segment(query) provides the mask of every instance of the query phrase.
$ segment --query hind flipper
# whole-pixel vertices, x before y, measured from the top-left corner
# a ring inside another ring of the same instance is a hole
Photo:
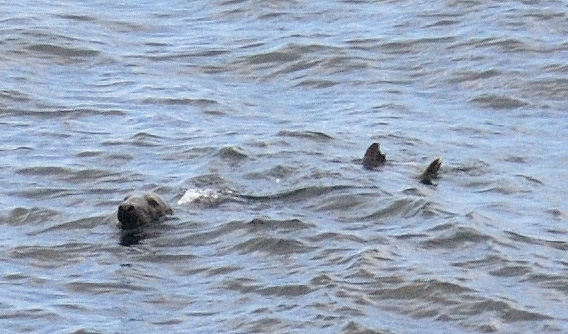
[[[432,180],[438,178],[438,174],[442,164],[442,160],[439,158],[437,158],[429,164],[425,171],[421,174],[420,178],[420,182],[424,184],[430,185],[434,185],[433,184]]]

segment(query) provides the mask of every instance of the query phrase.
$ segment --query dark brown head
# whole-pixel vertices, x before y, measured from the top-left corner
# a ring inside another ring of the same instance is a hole
[[[117,217],[120,223],[120,227],[124,230],[130,230],[139,228],[153,223],[158,221],[166,215],[173,214],[171,209],[157,194],[149,193],[142,196],[127,196],[118,208]]]
[[[363,164],[365,168],[372,169],[384,164],[386,160],[386,155],[380,152],[380,148],[379,143],[375,142],[369,146],[365,153],[363,160]]]

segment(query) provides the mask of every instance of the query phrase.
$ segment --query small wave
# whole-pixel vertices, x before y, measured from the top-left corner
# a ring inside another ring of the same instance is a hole
[[[96,21],[96,18],[91,16],[85,15],[81,15],[65,14],[61,14],[59,15],[55,15],[61,18],[66,19],[78,21],[83,22],[89,22]]]
[[[41,166],[37,167],[28,167],[17,170],[16,173],[27,176],[47,176],[62,175],[66,175],[70,173],[71,169],[65,167],[53,166]]]
[[[252,172],[247,174],[247,178],[255,180],[260,179],[271,179],[279,182],[283,179],[289,178],[297,174],[300,170],[299,168],[290,166],[277,165],[267,170],[259,171]]]
[[[341,333],[352,334],[385,334],[394,333],[394,332],[382,330],[375,330],[367,327],[354,321],[350,321],[348,324],[343,327]]]
[[[266,53],[262,54],[257,54],[247,57],[245,61],[251,65],[272,64],[277,63],[275,64],[285,63],[297,60],[301,57],[298,53],[294,52],[276,51]]]
[[[516,176],[520,177],[527,181],[528,181],[533,184],[538,185],[544,185],[544,183],[538,179],[534,177],[526,175],[520,174],[516,174]]]
[[[520,242],[533,245],[537,245],[544,246],[564,251],[568,250],[568,242],[557,240],[547,240],[540,238],[533,237],[524,235],[517,232],[509,231],[504,231],[508,238],[515,242]]]
[[[484,71],[478,71],[480,72],[475,71],[461,72],[456,73],[454,78],[449,80],[450,83],[460,83],[464,82],[475,81],[491,78],[495,76],[498,76],[502,74],[500,71],[494,70],[488,70]]]
[[[470,101],[483,107],[488,108],[499,110],[507,110],[520,108],[528,105],[528,103],[519,99],[507,96],[502,96],[490,94],[484,94],[477,97],[470,100]]]
[[[14,90],[0,90],[0,101],[2,101],[6,100],[11,101],[15,103],[27,103],[33,101],[33,99],[30,95],[23,92],[18,91]]]
[[[351,234],[343,232],[324,232],[309,236],[308,239],[310,242],[317,243],[333,240],[336,242],[351,242],[361,244],[365,244],[367,240],[363,238],[356,235]]]
[[[505,158],[504,157],[504,161],[516,163],[527,163],[528,161],[527,157],[516,155],[510,155]]]
[[[299,219],[281,220],[270,219],[264,218],[255,218],[246,224],[251,227],[255,230],[283,230],[281,229],[290,230],[298,230],[312,228],[316,226],[313,224],[307,223]]]
[[[518,39],[512,38],[488,38],[478,43],[478,47],[485,46],[496,46],[501,48],[505,52],[509,52],[530,51],[535,49],[529,46],[529,45]]]
[[[319,142],[323,142],[333,140],[334,138],[322,132],[312,131],[288,131],[284,130],[278,132],[277,136],[287,137],[304,138]]]
[[[216,173],[210,174],[205,174],[197,176],[192,178],[191,181],[196,187],[203,188],[216,188],[220,189],[228,187],[229,182],[224,178],[220,175]],[[197,157],[205,155],[208,152],[213,150],[202,148],[200,149],[192,149],[192,155]]]
[[[318,89],[329,88],[339,84],[340,82],[338,81],[326,79],[305,79],[307,80],[303,80],[293,87],[295,87],[313,88]]]
[[[442,19],[430,24],[429,24],[424,27],[428,28],[437,27],[442,27],[454,25],[459,25],[460,22],[458,20],[452,19]]]
[[[513,183],[508,180],[497,180],[499,181],[487,182],[480,184],[470,184],[468,186],[480,188],[475,192],[482,193],[494,193],[508,195],[518,194],[525,193],[529,193],[532,191],[525,189],[525,188]]]
[[[73,48],[65,47],[49,44],[37,44],[26,47],[28,50],[45,54],[69,58],[93,57],[97,56],[100,52],[95,50],[83,48]]]
[[[73,195],[74,191],[69,188],[55,187],[47,187],[43,188],[36,185],[35,187],[32,187],[13,192],[12,195],[18,196],[24,198],[36,200],[41,199],[46,199],[50,198],[55,199],[59,199]]]
[[[391,202],[387,206],[376,211],[369,215],[365,216],[359,219],[366,220],[380,220],[389,217],[396,217],[394,216],[408,218],[420,215],[427,217],[437,216],[443,213],[445,215],[447,214],[435,208],[434,203],[421,199],[403,198],[405,199],[397,199]]]
[[[78,229],[91,229],[97,226],[102,222],[109,223],[110,221],[109,217],[105,216],[96,216],[98,217],[83,218],[76,220],[60,223],[54,225],[36,232],[28,233],[30,235],[35,235],[43,233],[52,231],[61,230],[68,232]]]
[[[79,263],[83,261],[83,257],[85,253],[88,253],[93,246],[88,244],[78,243],[67,243],[63,245],[35,246],[20,246],[13,249],[9,252],[9,257],[13,259],[26,259],[32,262],[33,265],[37,267],[48,268],[66,267],[73,263]]]
[[[233,233],[241,235],[247,233],[246,225],[241,221],[235,221],[221,224],[217,226],[196,232],[193,226],[190,231],[184,231],[177,227],[179,230],[174,235],[170,235],[168,239],[164,240],[164,244],[173,247],[200,246],[213,244],[217,244],[228,239],[232,240],[235,238],[229,238]]]
[[[311,186],[294,189],[273,194],[259,195],[237,195],[243,199],[256,200],[278,200],[295,201],[299,201],[309,199],[334,192],[335,191],[348,189],[353,187],[349,186],[339,185],[333,186]]]
[[[552,101],[556,100],[560,102],[565,102],[568,98],[568,90],[565,88],[568,87],[568,79],[563,76],[546,79],[542,79],[527,83],[524,89],[525,92],[531,96],[536,96],[540,97],[545,96],[549,98],[551,102]]]
[[[520,277],[524,276],[524,275],[532,272],[532,269],[527,265],[518,265],[512,264],[514,265],[507,265],[499,268],[490,272],[490,274],[499,277]]]
[[[422,244],[424,248],[447,248],[456,249],[470,246],[472,244],[476,244],[488,242],[493,238],[475,229],[467,227],[453,227],[447,232],[437,236],[433,237],[428,240],[423,242]]]
[[[107,170],[93,169],[78,169],[78,170],[70,168],[57,166],[38,166],[36,167],[28,167],[17,170],[16,173],[26,176],[32,176],[51,177],[56,179],[63,180],[73,183],[81,183],[87,180],[99,180],[117,176],[118,174]]]
[[[312,290],[308,285],[300,284],[288,284],[273,286],[264,287],[257,284],[250,284],[248,280],[244,280],[234,279],[225,283],[225,288],[229,290],[238,291],[241,293],[255,293],[260,294],[266,296],[288,296],[292,297],[297,296],[301,296],[309,294]]]
[[[498,312],[503,320],[510,322],[552,319],[551,317],[541,314],[518,309],[513,306],[508,302],[500,300],[493,300],[482,298],[479,300],[474,300],[478,298],[472,298],[474,301],[460,307],[459,306],[460,312],[467,314],[476,315],[488,313]]]
[[[428,281],[418,280],[393,289],[386,289],[382,293],[376,292],[374,293],[384,298],[409,299],[417,299],[426,298],[429,296],[456,294],[473,293],[474,291],[468,288],[455,283],[447,282],[435,279],[427,280]]]
[[[485,175],[489,173],[489,164],[479,160],[478,160],[467,163],[457,165],[452,168],[453,171],[460,172],[464,173],[469,176],[480,176]]]
[[[65,286],[67,290],[81,293],[98,294],[115,294],[119,291],[129,292],[138,291],[145,291],[149,290],[149,288],[139,285],[120,283],[109,283],[111,282],[104,283],[98,282],[81,281],[68,283]]]
[[[248,158],[248,154],[245,153],[241,148],[237,147],[229,146],[231,147],[224,147],[219,150],[217,154],[217,155],[223,159],[228,160],[242,160]]]
[[[565,294],[568,290],[568,280],[565,275],[559,275],[543,273],[531,273],[526,276],[526,281],[535,282],[537,285],[546,289],[552,289]]]
[[[2,223],[6,223],[10,225],[15,226],[30,224],[34,225],[38,223],[44,222],[48,220],[52,220],[54,217],[58,217],[60,213],[57,211],[49,209],[35,207],[29,208],[19,207],[11,210],[9,214],[5,217],[1,217],[0,220]]]
[[[340,194],[335,196],[331,196],[327,198],[320,204],[314,207],[315,210],[320,211],[338,211],[343,212],[356,209],[356,208],[364,206],[366,202],[364,198],[351,194]]]
[[[155,147],[160,146],[159,140],[163,138],[159,136],[151,133],[145,132],[139,132],[132,136],[132,144],[139,147]]]
[[[544,314],[524,310],[515,306],[512,302],[495,298],[491,299],[479,295],[476,291],[456,283],[434,279],[430,280],[417,280],[403,284],[397,284],[393,287],[383,287],[371,293],[372,298],[389,301],[390,308],[420,318],[430,318],[438,320],[455,321],[465,327],[480,331],[497,331],[499,321],[495,322],[495,316],[506,322],[545,320],[552,318]]]
[[[215,105],[220,105],[217,101],[209,99],[197,98],[196,99],[192,98],[157,98],[147,98],[141,101],[144,104],[169,105],[183,105],[201,107],[209,107]]]
[[[303,296],[309,294],[312,290],[308,285],[300,284],[287,284],[285,285],[270,286],[258,289],[258,293],[265,296],[288,296],[292,297],[299,296]]]
[[[492,37],[488,38],[471,38],[463,42],[461,42],[451,47],[460,49],[465,47],[468,48],[474,48],[478,49],[487,47],[491,47],[499,49],[503,52],[507,53],[511,52],[528,51],[533,51],[534,49],[527,44],[517,39],[511,38],[505,38]]]
[[[233,250],[245,254],[247,253],[262,252],[275,255],[285,255],[299,253],[307,253],[313,248],[298,240],[293,239],[270,237],[253,237],[230,248]]]
[[[503,266],[507,264],[508,260],[500,256],[494,255],[488,255],[479,259],[469,260],[461,262],[454,262],[452,265],[460,268],[471,269],[483,268],[497,266]]]
[[[567,215],[563,212],[560,210],[556,208],[551,208],[544,211],[549,214],[553,217],[558,220],[562,220],[567,218]]]

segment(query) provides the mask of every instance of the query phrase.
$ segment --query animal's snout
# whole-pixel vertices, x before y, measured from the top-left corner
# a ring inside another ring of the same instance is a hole
[[[137,217],[136,209],[134,205],[128,203],[124,203],[119,206],[117,214],[117,217],[120,222],[123,223],[123,227],[128,228],[132,228],[136,221]]]
[[[172,212],[168,205],[157,195],[150,193],[142,196],[128,196],[118,205],[117,216],[120,225],[118,226],[123,230],[131,230],[150,225],[157,222],[166,215],[172,214]]]

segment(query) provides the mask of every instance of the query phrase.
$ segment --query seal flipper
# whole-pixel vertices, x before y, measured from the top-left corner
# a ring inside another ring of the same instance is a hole
[[[426,169],[421,175],[420,178],[420,182],[424,184],[430,185],[434,185],[433,184],[432,180],[438,178],[438,174],[442,164],[442,159],[438,158],[433,161],[430,164]]]
[[[372,169],[377,167],[385,163],[386,159],[386,155],[380,152],[380,148],[379,143],[375,142],[369,146],[365,153],[363,160],[363,165],[365,168]]]

